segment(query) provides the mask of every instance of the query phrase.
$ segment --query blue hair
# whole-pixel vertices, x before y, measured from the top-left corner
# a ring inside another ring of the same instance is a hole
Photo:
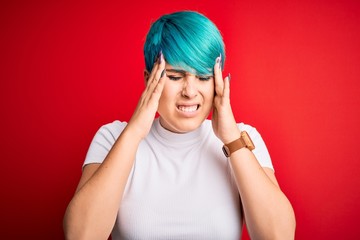
[[[167,63],[175,67],[197,75],[213,75],[213,67],[215,63],[215,59],[221,54],[222,58],[222,68],[223,70],[225,59],[225,46],[221,35],[218,29],[213,22],[203,15],[199,13],[191,11],[182,11],[164,15],[152,24],[147,36],[144,46],[144,54],[146,67],[147,71],[151,72],[154,62],[161,50]]]

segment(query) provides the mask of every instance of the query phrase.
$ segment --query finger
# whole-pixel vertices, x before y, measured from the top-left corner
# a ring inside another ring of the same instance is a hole
[[[164,58],[162,52],[160,52],[160,55],[156,64],[156,70],[154,70],[152,75],[150,79],[148,80],[150,81],[148,90],[151,92],[153,91],[161,77],[163,77],[165,69],[165,63]]]
[[[157,110],[158,103],[165,85],[166,78],[165,74],[166,74],[164,70],[164,75],[159,80],[156,84],[157,85],[153,84],[151,85],[155,87],[147,94],[146,99],[145,101],[146,105],[150,105],[152,107],[157,108],[154,110]],[[155,81],[154,82],[155,84]]]
[[[230,72],[226,78],[225,77],[224,84],[224,88],[223,95],[225,98],[229,98],[230,96],[230,83],[231,77]]]
[[[161,96],[165,83],[166,79],[166,74],[164,69],[163,74],[164,75],[160,78],[151,95],[150,94],[149,102],[152,103],[152,102],[156,104],[157,104]]]
[[[223,76],[222,78],[221,59],[221,53],[220,56],[216,58],[215,64],[214,67],[215,87],[215,91],[217,95],[222,95],[223,93],[224,85]]]
[[[153,67],[149,76],[147,80],[147,86],[150,85],[151,81],[153,80],[156,73],[159,67],[159,62],[161,61],[159,61],[161,53],[161,51],[160,51],[157,57],[154,62]]]
[[[160,62],[160,58],[161,52],[159,52],[159,54],[155,61],[151,72],[149,76],[148,76],[146,88],[143,93],[143,100],[148,100],[149,91],[151,93],[153,90],[155,86],[153,85],[157,83],[157,79],[155,77],[157,76],[155,76],[159,68]]]
[[[145,95],[145,100],[149,100],[156,89],[157,92],[161,91],[160,92],[160,96],[163,88],[164,82],[164,81],[166,77],[165,68],[165,63],[164,58],[162,54],[160,54],[160,57],[158,63],[155,65],[157,65],[157,69],[154,73],[151,79],[149,79],[149,83],[150,82],[147,87]],[[161,85],[158,87],[159,83]],[[159,81],[162,80],[161,82]]]
[[[160,51],[160,54],[157,66],[158,67],[156,71],[155,70],[154,81],[156,81],[156,82],[160,80],[160,78],[164,76],[165,66],[165,62],[164,57],[162,53],[162,51]]]

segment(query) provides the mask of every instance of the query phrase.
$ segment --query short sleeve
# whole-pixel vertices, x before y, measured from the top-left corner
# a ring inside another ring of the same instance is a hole
[[[83,167],[88,164],[95,163],[102,163],[118,137],[126,126],[128,124],[125,122],[121,122],[116,120],[116,121],[102,126],[96,133],[90,145],[84,162]]]
[[[274,170],[272,162],[267,147],[260,134],[255,128],[249,125],[242,123],[238,124],[240,131],[247,131],[255,146],[255,148],[253,152],[259,163],[262,167],[266,167],[271,169]]]

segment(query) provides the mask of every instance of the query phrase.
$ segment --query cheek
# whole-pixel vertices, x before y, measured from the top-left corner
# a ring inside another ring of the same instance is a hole
[[[205,95],[207,99],[212,101],[215,95],[215,89],[213,83],[212,83],[208,85],[207,84],[205,91]]]
[[[169,82],[166,82],[163,89],[160,100],[163,99],[165,99],[169,97],[170,95],[171,97],[171,86],[167,83]]]
[[[175,97],[177,93],[176,87],[168,81],[166,81],[159,101],[159,104],[165,104],[169,102],[172,102]]]

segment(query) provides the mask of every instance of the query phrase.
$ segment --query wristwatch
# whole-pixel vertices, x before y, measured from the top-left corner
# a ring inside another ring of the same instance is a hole
[[[223,145],[222,149],[226,157],[230,157],[231,154],[236,151],[244,147],[245,147],[252,151],[253,149],[254,151],[255,147],[250,137],[246,131],[242,131],[241,134],[240,138],[237,139],[227,144]]]

